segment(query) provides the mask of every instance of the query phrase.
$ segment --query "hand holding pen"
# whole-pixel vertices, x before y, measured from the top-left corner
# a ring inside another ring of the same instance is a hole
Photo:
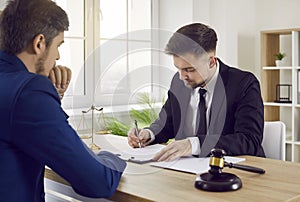
[[[138,128],[137,122],[138,121],[134,120],[135,128],[135,134],[138,139],[139,137],[139,133]],[[138,143],[139,147],[140,149],[141,147],[141,145],[140,138]]]
[[[130,129],[130,131],[128,131],[128,143],[131,147],[136,148],[140,148],[146,146],[147,142],[151,139],[149,131],[148,131],[144,129],[138,129],[138,126],[136,120],[134,123],[135,127]]]

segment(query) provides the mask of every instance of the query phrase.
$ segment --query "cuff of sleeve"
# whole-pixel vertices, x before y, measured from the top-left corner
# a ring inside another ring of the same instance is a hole
[[[152,131],[148,129],[143,129],[149,132],[150,134],[150,140],[148,140],[145,144],[145,145],[149,145],[150,144],[155,140],[155,136],[153,132]]]
[[[127,165],[125,161],[124,160],[120,158],[116,155],[107,151],[101,151],[96,155],[99,157],[98,160],[101,164],[113,170],[115,170],[122,173],[125,169]]]
[[[190,137],[188,138],[191,144],[192,148],[192,155],[199,155],[201,150],[200,149],[200,145],[199,138],[197,137]]]

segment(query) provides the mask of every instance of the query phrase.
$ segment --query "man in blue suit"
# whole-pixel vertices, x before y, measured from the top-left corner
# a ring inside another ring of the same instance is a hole
[[[137,147],[140,140],[142,147],[149,144],[166,142],[173,137],[176,140],[166,147],[153,158],[158,161],[172,160],[182,156],[194,155],[201,156],[206,156],[210,154],[211,149],[216,148],[224,149],[228,155],[247,155],[264,156],[264,152],[262,146],[264,120],[263,105],[259,83],[253,74],[226,65],[219,59],[215,56],[216,52],[217,36],[214,30],[208,26],[200,23],[194,23],[185,26],[176,31],[170,39],[166,47],[166,53],[172,55],[174,64],[178,71],[172,79],[171,86],[168,92],[168,98],[161,111],[157,120],[148,128],[140,130],[138,138],[134,135],[134,129],[129,130],[128,141],[132,147]]]
[[[10,0],[1,15],[0,24],[0,50],[0,162],[0,201],[26,201],[30,202],[37,201],[44,201],[44,170],[45,164],[68,181],[76,192],[87,197],[110,197],[115,192],[122,174],[126,166],[125,162],[113,154],[106,152],[101,152],[96,155],[87,148],[67,121],[67,116],[61,107],[60,96],[49,78],[58,83],[61,78],[55,76],[55,71],[68,71],[64,68],[55,67],[55,61],[60,58],[58,49],[64,40],[64,31],[68,29],[69,24],[67,14],[51,0]],[[59,93],[64,93],[65,85],[58,89]],[[66,84],[66,76],[62,83]]]

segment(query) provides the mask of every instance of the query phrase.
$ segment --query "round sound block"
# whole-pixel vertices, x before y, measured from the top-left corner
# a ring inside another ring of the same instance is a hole
[[[229,173],[221,173],[217,175],[213,175],[209,173],[204,173],[197,176],[195,183],[195,187],[202,190],[207,191],[219,192],[232,191],[240,189],[242,187],[242,183],[240,178],[233,174]]]

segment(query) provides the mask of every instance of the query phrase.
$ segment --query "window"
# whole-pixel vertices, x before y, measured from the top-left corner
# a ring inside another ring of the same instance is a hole
[[[70,27],[69,31],[65,33],[65,42],[61,47],[60,51],[61,59],[56,63],[70,67],[73,71],[71,84],[63,102],[64,108],[73,108],[90,107],[93,103],[99,106],[110,105],[132,104],[134,95],[138,92],[153,92],[153,80],[155,72],[152,67],[154,54],[152,50],[153,44],[151,27],[155,26],[154,13],[157,12],[157,0],[78,0],[76,2],[65,0],[56,0],[57,4],[63,8],[68,14],[70,22]]]

